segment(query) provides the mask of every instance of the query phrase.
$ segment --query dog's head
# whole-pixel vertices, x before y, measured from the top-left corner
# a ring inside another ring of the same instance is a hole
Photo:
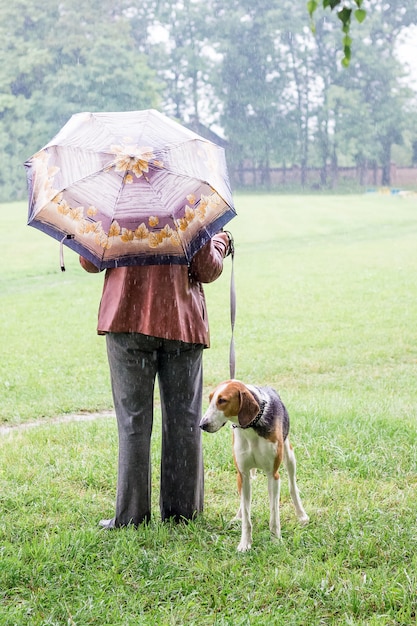
[[[216,432],[225,425],[228,420],[243,427],[247,426],[256,416],[260,409],[259,405],[256,401],[251,393],[243,383],[237,380],[230,380],[224,382],[217,386],[215,390],[209,396],[210,402],[209,407],[200,422],[200,428],[208,432],[212,433]]]

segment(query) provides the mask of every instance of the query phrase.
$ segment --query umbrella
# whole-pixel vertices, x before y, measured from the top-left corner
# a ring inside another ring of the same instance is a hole
[[[155,110],[129,112],[97,113],[84,112],[73,115],[53,139],[43,148],[26,161],[29,199],[28,224],[45,232],[94,263],[99,269],[128,265],[161,264],[188,264],[197,250],[236,215],[234,208],[223,149]]]

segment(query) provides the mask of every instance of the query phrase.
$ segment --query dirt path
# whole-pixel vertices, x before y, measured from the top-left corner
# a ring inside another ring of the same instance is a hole
[[[91,421],[102,418],[110,417],[114,417],[114,412],[110,411],[102,411],[104,412],[71,414],[60,416],[55,418],[39,420],[31,422],[9,425],[0,425],[0,435],[5,435],[10,433],[23,431],[40,426],[73,422]]]

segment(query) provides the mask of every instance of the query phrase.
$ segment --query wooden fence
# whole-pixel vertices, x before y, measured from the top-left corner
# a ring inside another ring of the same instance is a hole
[[[285,186],[302,186],[313,189],[328,188],[336,188],[340,185],[347,186],[350,182],[356,185],[367,187],[378,187],[383,186],[384,174],[382,168],[377,166],[365,168],[353,167],[338,167],[336,171],[331,171],[330,167],[325,173],[322,168],[308,168],[302,172],[301,168],[296,166],[285,168],[269,168],[268,170],[246,166],[230,171],[233,186],[237,188],[277,188]],[[400,167],[392,163],[388,174],[389,186],[400,188],[417,188],[417,167]]]

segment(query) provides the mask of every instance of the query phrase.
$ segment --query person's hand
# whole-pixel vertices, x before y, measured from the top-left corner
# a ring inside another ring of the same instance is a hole
[[[222,231],[222,233],[226,234],[228,239],[228,246],[227,251],[225,256],[233,255],[234,253],[234,240],[232,234],[228,231]]]
[[[85,270],[90,273],[97,273],[100,271],[99,270],[94,264],[83,257],[79,255],[79,261],[84,270]]]

